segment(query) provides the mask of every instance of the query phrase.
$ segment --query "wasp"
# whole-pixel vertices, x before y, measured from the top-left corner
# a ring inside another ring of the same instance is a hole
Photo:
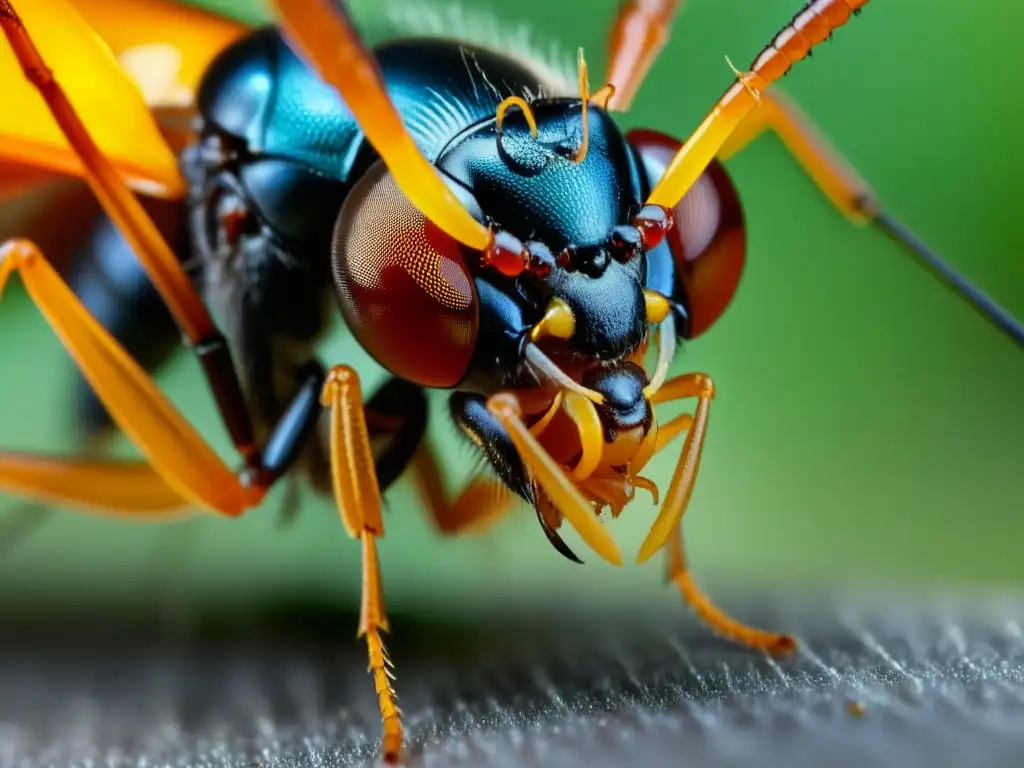
[[[716,631],[754,648],[783,653],[796,647],[790,636],[746,626],[721,612],[698,588],[686,565],[680,525],[696,483],[716,385],[706,373],[670,374],[680,344],[706,333],[728,307],[742,275],[746,246],[741,205],[723,162],[765,130],[776,131],[820,188],[850,220],[876,223],[934,268],[1021,346],[1022,327],[884,212],[868,186],[820,141],[801,113],[769,87],[861,10],[869,0],[813,0],[787,21],[684,141],[656,130],[620,131],[613,116],[627,109],[666,41],[679,0],[628,0],[611,26],[605,84],[593,91],[582,50],[574,83],[565,83],[507,52],[454,39],[403,38],[367,48],[343,8],[329,0],[272,0],[277,24],[257,30],[155,0],[135,0],[141,28],[125,32],[99,0],[0,0],[0,24],[23,75],[8,98],[19,106],[0,122],[4,157],[24,171],[8,180],[24,184],[50,172],[84,178],[105,212],[107,231],[67,281],[33,240],[14,238],[0,248],[0,285],[15,272],[76,363],[101,415],[136,444],[145,460],[63,459],[12,453],[0,454],[0,488],[59,504],[154,520],[195,507],[233,518],[259,505],[274,483],[298,470],[334,494],[345,531],[362,544],[363,588],[359,635],[365,638],[383,723],[382,756],[398,762],[404,733],[381,633],[389,630],[376,545],[384,533],[380,495],[407,469],[420,479],[436,526],[448,534],[480,528],[503,513],[517,496],[534,508],[540,529],[559,553],[580,563],[559,532],[566,522],[599,557],[618,566],[624,558],[599,517],[620,514],[640,490],[652,494],[661,507],[636,559],[641,563],[665,551],[672,581],[690,606]],[[149,374],[175,345],[175,333],[195,353],[240,460],[229,467],[158,389]],[[501,494],[479,479],[451,501],[436,480],[437,460],[420,446],[426,425],[426,390],[449,390],[450,415],[500,479]],[[339,312],[352,336],[392,377],[365,399],[357,371],[344,363],[325,367],[315,349],[332,312]],[[175,82],[136,76],[124,54],[158,54],[189,53]],[[643,472],[652,457],[681,439],[677,466],[664,494]],[[187,124],[159,123],[146,91],[156,89]],[[659,422],[658,405],[695,399],[693,412]],[[171,322],[138,323],[156,296]]]

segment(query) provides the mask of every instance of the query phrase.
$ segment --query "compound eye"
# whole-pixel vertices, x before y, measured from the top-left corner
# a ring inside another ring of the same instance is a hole
[[[365,350],[394,375],[427,387],[446,388],[459,384],[467,371],[476,345],[478,316],[475,286],[457,242],[431,223],[407,200],[382,162],[376,163],[350,192],[336,223],[333,242],[333,268],[337,297],[347,326]]]
[[[746,240],[742,211],[736,189],[720,163],[714,161],[673,209],[673,225],[658,248],[669,248],[674,266],[673,298],[685,307],[689,316],[686,338],[695,338],[712,326],[724,312],[735,294],[744,266],[746,251]],[[650,130],[633,130],[626,135],[639,154],[650,186],[658,182],[681,143],[672,137]]]

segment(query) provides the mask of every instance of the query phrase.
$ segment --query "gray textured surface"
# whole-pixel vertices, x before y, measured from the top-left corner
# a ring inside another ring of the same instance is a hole
[[[598,624],[564,617],[531,624],[515,621],[488,629],[397,620],[393,647],[401,699],[411,737],[411,766],[728,766],[1024,766],[1024,600],[1000,599],[940,603],[906,602],[837,610],[833,601],[756,613],[763,623],[796,628],[805,648],[795,660],[776,662],[710,638],[689,620],[613,616]],[[360,647],[352,642],[352,616],[279,616],[269,629],[234,629],[187,642],[75,638],[74,631],[19,640],[7,629],[0,657],[0,766],[334,766],[371,764],[378,730],[374,700]],[[853,701],[864,705],[859,717],[849,709]],[[310,632],[280,631],[305,625]]]

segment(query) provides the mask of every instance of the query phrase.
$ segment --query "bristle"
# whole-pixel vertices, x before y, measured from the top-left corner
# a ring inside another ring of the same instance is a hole
[[[487,48],[512,58],[535,72],[545,89],[545,93],[523,93],[528,102],[540,97],[563,96],[570,97],[576,94],[576,63],[571,51],[554,41],[542,39],[530,22],[508,22],[486,11],[466,9],[457,2],[437,3],[418,0],[400,0],[388,4],[386,11],[388,21],[399,34],[453,39],[464,43]]]

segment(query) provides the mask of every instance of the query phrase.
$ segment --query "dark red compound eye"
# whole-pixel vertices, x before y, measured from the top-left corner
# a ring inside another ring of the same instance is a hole
[[[715,160],[672,211],[673,224],[664,235],[676,266],[676,298],[688,308],[690,319],[687,338],[695,338],[712,326],[725,310],[736,292],[745,263],[746,241],[742,211],[736,190],[722,165]],[[654,183],[658,181],[681,144],[678,140],[656,131],[640,129],[628,132],[627,138],[639,152],[649,179]]]
[[[363,348],[394,375],[425,386],[445,388],[459,384],[469,367],[477,336],[477,303],[474,282],[465,265],[459,244],[430,222],[404,196],[383,164],[379,163],[360,180],[349,195],[336,223],[333,246],[333,267],[337,296],[346,324]]]

